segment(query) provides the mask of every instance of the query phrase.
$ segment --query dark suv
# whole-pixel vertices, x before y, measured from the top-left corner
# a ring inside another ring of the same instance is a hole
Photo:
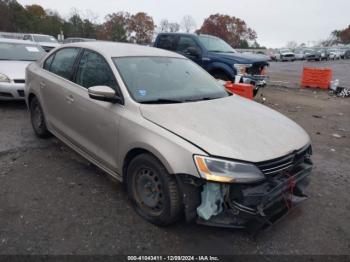
[[[157,36],[154,46],[160,48],[177,52],[187,57],[197,63],[217,79],[236,81],[247,83],[251,83],[257,87],[265,85],[264,69],[268,66],[267,57],[262,55],[246,54],[239,53],[228,44],[220,38],[208,35],[203,35],[176,33],[162,33]],[[236,75],[242,76],[235,79]]]

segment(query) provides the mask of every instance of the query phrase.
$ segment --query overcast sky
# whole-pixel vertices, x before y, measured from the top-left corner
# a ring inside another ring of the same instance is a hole
[[[157,25],[162,18],[166,18],[172,22],[180,22],[184,15],[191,15],[196,21],[198,28],[202,24],[203,20],[211,14],[220,13],[238,17],[246,21],[249,26],[257,32],[259,44],[269,47],[282,47],[289,41],[293,40],[302,43],[310,44],[314,41],[325,40],[334,29],[343,29],[350,24],[350,0],[255,0],[154,0],[46,0],[18,0],[22,5],[35,4],[40,4],[45,8],[56,10],[65,18],[69,16],[74,8],[78,9],[84,14],[92,13],[96,15],[98,22],[102,22],[106,14],[119,11],[127,11],[131,13],[143,11],[152,16]]]

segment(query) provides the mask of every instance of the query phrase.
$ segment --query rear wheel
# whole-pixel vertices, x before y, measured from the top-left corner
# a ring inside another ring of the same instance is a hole
[[[30,102],[30,109],[31,123],[34,131],[37,136],[43,138],[50,136],[50,132],[48,130],[46,126],[44,114],[41,106],[38,99],[35,96]]]
[[[135,210],[141,217],[154,224],[162,226],[175,222],[180,217],[181,206],[180,195],[177,183],[175,177],[169,174],[165,168],[157,158],[149,154],[141,154],[133,159],[130,163],[127,170],[127,185],[128,195],[133,205]]]

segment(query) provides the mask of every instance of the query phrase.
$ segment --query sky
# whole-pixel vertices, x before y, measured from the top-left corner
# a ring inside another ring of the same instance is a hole
[[[216,13],[225,14],[238,17],[244,20],[248,26],[255,30],[258,36],[257,40],[259,44],[267,47],[276,48],[285,46],[288,41],[294,41],[311,45],[321,40],[327,39],[331,32],[336,29],[343,29],[350,25],[350,0],[243,0],[136,0],[32,0],[18,0],[22,5],[37,4],[41,5],[46,9],[52,9],[57,11],[66,19],[75,9],[79,10],[82,14],[91,17],[95,17],[97,22],[103,22],[105,16],[111,12],[126,11],[133,14],[142,11],[147,13],[152,16],[156,24],[159,24],[160,20],[165,18],[172,22],[180,22],[183,16],[190,15],[194,18],[198,27],[200,27],[206,17]]]

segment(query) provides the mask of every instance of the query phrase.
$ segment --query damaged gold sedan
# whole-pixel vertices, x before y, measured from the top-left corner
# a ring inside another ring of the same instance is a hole
[[[204,225],[257,229],[271,224],[307,197],[303,191],[308,184],[312,166],[310,138],[300,126],[279,113],[260,104],[226,92],[225,88],[198,65],[178,54],[159,49],[128,44],[101,42],[72,43],[54,50],[43,59],[27,67],[25,96],[30,112],[33,129],[39,137],[46,137],[52,134],[112,176],[126,184],[128,193],[137,213],[150,222],[159,225],[166,225],[172,223],[184,215],[187,221],[196,221]]]

